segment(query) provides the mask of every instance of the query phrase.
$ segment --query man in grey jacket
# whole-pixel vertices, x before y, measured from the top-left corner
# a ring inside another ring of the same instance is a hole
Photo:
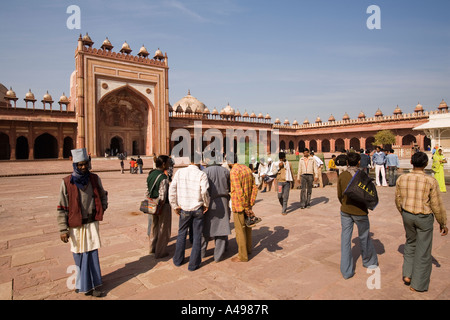
[[[203,170],[206,174],[208,178],[209,186],[210,204],[208,212],[204,218],[202,245],[202,258],[205,256],[208,243],[212,238],[215,242],[214,257],[214,262],[219,262],[222,258],[228,245],[228,237],[231,233],[230,220],[230,207],[229,203],[230,197],[230,171],[219,164],[212,164]]]

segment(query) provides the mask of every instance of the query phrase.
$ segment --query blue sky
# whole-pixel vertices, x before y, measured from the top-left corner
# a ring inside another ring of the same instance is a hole
[[[186,95],[188,90],[211,110],[215,107],[219,110],[229,104],[240,111],[269,113],[274,118],[296,120],[301,123],[307,117],[312,123],[318,115],[325,122],[332,113],[339,120],[346,112],[355,119],[361,110],[368,116],[373,116],[379,107],[385,115],[391,115],[398,104],[404,112],[412,112],[419,101],[428,110],[435,110],[443,98],[450,104],[450,0],[419,1],[415,0],[300,0],[294,1],[212,0],[108,1],[104,0],[76,1],[43,0],[39,1],[12,1],[2,4],[0,15],[2,30],[0,34],[0,83],[13,88],[23,105],[22,99],[30,87],[39,102],[47,89],[56,101],[63,92],[69,94],[69,78],[75,66],[74,54],[79,34],[88,32],[98,49],[107,36],[115,47],[112,51],[119,51],[125,40],[136,55],[143,43],[152,54],[159,48],[169,56],[169,97],[172,104]],[[81,30],[69,30],[65,24],[70,15],[65,12],[69,5],[79,5],[81,12]],[[370,5],[378,5],[381,11],[381,30],[368,30],[366,22],[371,15],[365,12]]]

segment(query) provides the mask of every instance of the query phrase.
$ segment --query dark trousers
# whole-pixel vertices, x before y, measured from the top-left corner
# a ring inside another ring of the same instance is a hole
[[[397,167],[388,167],[388,172],[389,176],[388,178],[389,182],[389,186],[394,186],[396,185],[397,175]]]
[[[286,213],[289,196],[290,186],[290,182],[278,182],[278,188],[277,193],[278,191],[278,197],[279,201],[282,206],[282,213]]]
[[[403,276],[411,279],[411,287],[419,291],[424,291],[428,290],[432,268],[432,256],[431,254],[432,248],[434,215],[430,214],[414,214],[403,211],[402,215],[406,236],[406,241],[404,249]]]
[[[201,261],[201,248],[203,225],[203,211],[201,207],[197,210],[193,211],[187,211],[181,210],[180,213],[178,234],[176,243],[176,247],[173,259],[174,265],[179,266],[183,263],[185,256],[186,239],[189,229],[191,229],[193,234],[193,238],[192,249],[189,261],[188,270],[193,271],[200,267]]]
[[[312,191],[314,178],[312,174],[302,174],[301,177],[301,189],[300,206],[303,207],[310,206],[311,195]]]

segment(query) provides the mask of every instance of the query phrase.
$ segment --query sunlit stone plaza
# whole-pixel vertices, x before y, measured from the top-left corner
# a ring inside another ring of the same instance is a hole
[[[301,210],[299,206],[300,190],[291,188],[287,215],[282,215],[276,192],[258,193],[254,211],[263,219],[253,230],[253,250],[248,263],[235,263],[230,261],[237,253],[234,229],[229,237],[230,244],[224,259],[217,263],[213,261],[213,243],[208,247],[207,254],[198,270],[192,272],[187,270],[187,263],[176,268],[171,259],[174,252],[179,218],[173,214],[168,258],[156,259],[149,255],[147,232],[148,217],[139,211],[139,204],[146,190],[146,178],[151,161],[147,160],[143,174],[120,173],[119,160],[92,160],[92,169],[101,177],[104,187],[109,193],[109,206],[100,225],[102,244],[99,253],[105,296],[99,299],[117,299],[230,300],[238,299],[273,300],[336,299],[399,299],[426,300],[450,298],[450,238],[439,236],[439,225],[435,222],[432,254],[433,262],[429,292],[415,293],[402,283],[402,267],[405,236],[401,217],[394,205],[394,188],[378,187],[380,203],[369,215],[372,236],[379,261],[377,272],[362,267],[356,227],[353,234],[352,249],[357,272],[354,277],[344,281],[339,269],[340,253],[340,216],[335,184],[313,189],[311,209]],[[60,241],[56,221],[56,208],[61,179],[71,172],[71,162],[67,160],[23,162],[21,167],[9,166],[8,174],[2,172],[0,198],[0,299],[98,299],[73,292],[73,259],[69,245]],[[29,172],[33,170],[46,175],[12,175],[22,172]],[[450,205],[450,196],[446,192],[443,197],[446,208]],[[186,256],[190,254],[189,241]],[[9,164],[2,164],[2,170]]]

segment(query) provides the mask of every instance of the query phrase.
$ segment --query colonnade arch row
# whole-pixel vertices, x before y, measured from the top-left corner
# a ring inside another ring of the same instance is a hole
[[[52,133],[45,132],[35,137],[32,142],[27,135],[21,135],[12,140],[9,135],[3,132],[0,132],[0,160],[18,160],[41,159],[58,159],[60,155],[59,145],[63,145],[62,157],[66,159],[71,156],[71,151],[74,147],[73,137],[68,136],[64,137],[63,141],[59,141]]]
[[[294,151],[302,153],[305,148],[317,152],[339,152],[350,149],[358,150],[363,149],[373,151],[376,147],[374,134],[367,137],[354,137],[349,136],[348,138],[338,137],[334,139],[326,138],[321,139],[319,138],[305,139],[305,138],[293,141],[286,137],[280,137],[280,148],[290,150],[293,148],[287,148],[287,141],[289,141],[290,146],[295,145]],[[431,144],[431,140],[425,135],[418,140],[417,136],[410,133],[402,135],[397,135],[397,140],[402,147],[410,146],[410,145],[423,143],[423,145],[426,149]],[[386,145],[386,147],[390,147],[390,145]]]

